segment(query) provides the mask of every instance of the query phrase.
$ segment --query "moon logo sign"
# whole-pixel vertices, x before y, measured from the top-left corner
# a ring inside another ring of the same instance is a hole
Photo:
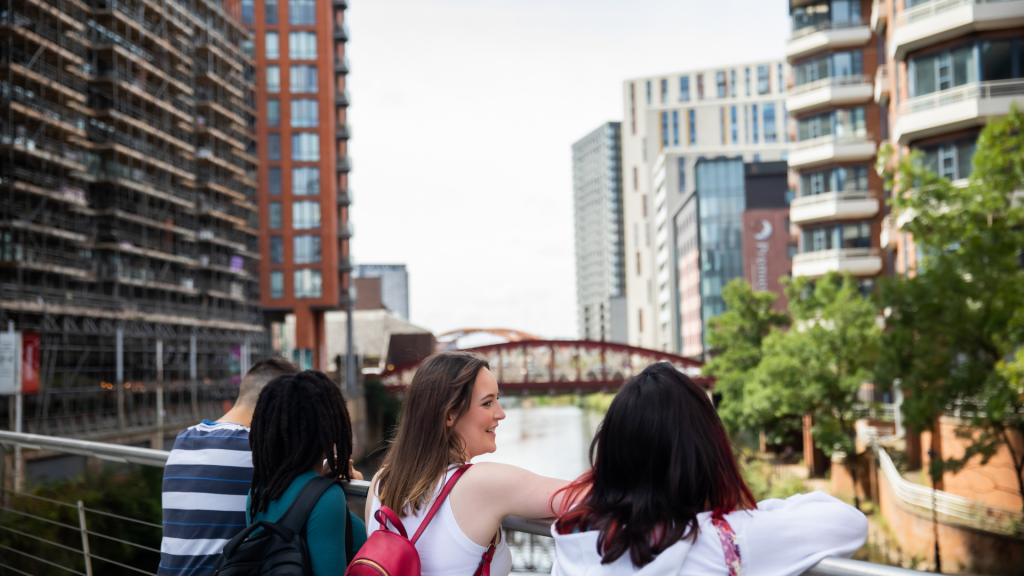
[[[765,240],[771,237],[773,230],[772,224],[766,219],[762,219],[761,223],[762,225],[762,229],[760,232],[756,232],[753,236],[756,240]]]

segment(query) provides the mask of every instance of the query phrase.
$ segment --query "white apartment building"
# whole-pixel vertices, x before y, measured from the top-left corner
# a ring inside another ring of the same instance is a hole
[[[607,122],[572,145],[578,336],[583,340],[618,341],[623,330],[613,322],[612,304],[625,293],[623,236],[622,188],[620,133],[621,122]]]
[[[681,72],[626,80],[623,85],[624,117],[622,128],[622,152],[628,344],[685,355],[701,355],[699,344],[685,348],[682,344],[678,260],[676,253],[675,215],[696,191],[695,165],[700,158],[740,158],[745,162],[786,160],[790,141],[785,104],[789,66],[783,59],[701,70]]]

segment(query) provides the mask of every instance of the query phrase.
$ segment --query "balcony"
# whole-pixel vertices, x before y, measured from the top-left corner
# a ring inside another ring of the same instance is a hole
[[[1024,25],[1024,0],[933,0],[897,14],[890,49],[890,56],[901,61],[911,52],[971,33],[997,29],[1008,29]]]
[[[349,29],[347,24],[341,24],[340,26],[336,25],[334,27],[334,40],[348,41],[350,37]]]
[[[857,276],[874,276],[882,271],[882,260],[878,250],[871,248],[844,248],[801,253],[794,256],[792,268],[793,276],[803,276],[811,278],[820,278],[830,272],[847,273]]]
[[[786,108],[791,113],[801,113],[828,106],[834,106],[865,103],[871,100],[873,92],[872,84],[862,75],[851,75],[826,78],[795,86],[789,92],[786,101]]]
[[[787,45],[787,58],[791,62],[814,53],[823,51],[865,46],[870,40],[873,32],[863,20],[847,20],[839,22],[824,21],[794,31]]]
[[[870,20],[870,25],[875,34],[881,35],[888,23],[888,14],[881,0],[873,0],[872,9]]]
[[[896,249],[896,236],[900,229],[896,226],[892,215],[886,215],[882,221],[882,226],[880,234],[880,245],[883,250],[890,252]]]
[[[349,106],[351,102],[350,92],[346,89],[340,92],[336,92],[335,100],[335,104],[339,106]]]
[[[874,84],[874,99],[875,103],[884,106],[889,101],[890,95],[890,86],[887,65],[883,63],[878,66],[876,73]]]
[[[339,257],[338,264],[339,271],[346,272],[350,272],[354,269],[355,263],[354,259],[351,255],[345,256],[344,255]]]
[[[340,206],[347,206],[351,204],[353,200],[352,192],[350,188],[338,190],[336,197],[337,199],[337,204]]]
[[[346,8],[347,8],[349,4],[348,0],[333,0],[333,6],[337,7]]]
[[[354,233],[354,227],[351,221],[338,222],[338,239],[348,239],[352,237]]]
[[[874,158],[877,145],[871,134],[861,135],[837,136],[833,135],[823,136],[797,142],[789,155],[788,162],[791,168],[807,168],[828,163],[839,162],[866,161]]]
[[[344,56],[340,58],[336,57],[334,63],[334,71],[340,73],[345,74],[349,73],[350,69],[350,63],[348,57]]]
[[[799,225],[804,225],[836,220],[873,218],[880,209],[877,197],[873,192],[861,191],[844,191],[842,192],[832,192],[798,197],[791,202],[790,209],[790,218],[793,223]]]
[[[350,124],[346,122],[347,123],[338,123],[336,126],[336,138],[341,139],[347,139],[351,138],[351,129]]]
[[[346,155],[347,156],[339,156],[336,161],[336,170],[339,172],[348,172],[352,170],[352,161],[350,157]]]
[[[894,137],[901,144],[905,145],[919,139],[983,125],[990,119],[1008,114],[1013,102],[1024,105],[1024,79],[1013,79],[969,84],[910,99],[901,103],[897,122],[894,128]]]

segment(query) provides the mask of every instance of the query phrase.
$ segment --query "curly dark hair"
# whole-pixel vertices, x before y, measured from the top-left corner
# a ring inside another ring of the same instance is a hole
[[[323,476],[349,478],[349,462],[352,452],[352,427],[346,403],[338,385],[320,371],[308,370],[299,373],[279,376],[266,385],[260,393],[254,410],[249,437],[253,466],[250,514],[267,510],[269,503],[281,497],[295,478],[319,465],[325,457],[328,464]]]

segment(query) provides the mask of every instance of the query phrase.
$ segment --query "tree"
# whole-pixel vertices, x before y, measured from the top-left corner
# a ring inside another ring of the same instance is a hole
[[[903,409],[908,422],[925,430],[952,407],[957,407],[965,424],[960,433],[973,439],[962,458],[936,461],[940,478],[942,469],[957,471],[976,456],[985,464],[1004,446],[1010,454],[1017,474],[1018,489],[1024,503],[1024,406],[1024,274],[1021,268],[1021,250],[1024,245],[1024,210],[1012,201],[1014,191],[1024,190],[1024,114],[1016,106],[1007,117],[988,123],[978,139],[968,186],[958,187],[935,173],[915,151],[884,174],[894,187],[893,209],[907,221],[903,227],[923,255],[913,276],[883,283],[882,301],[889,314],[878,373],[883,381],[900,384],[906,394]],[[892,165],[892,151],[884,149],[879,161]]]
[[[789,315],[772,309],[778,295],[768,292],[754,292],[749,284],[738,278],[727,284],[722,293],[727,308],[726,312],[710,321],[708,338],[709,346],[718,353],[703,367],[703,374],[717,378],[715,389],[723,398],[718,411],[724,423],[731,432],[762,429],[766,423],[766,417],[753,406],[742,400],[754,391],[748,390],[752,384],[751,373],[759,365],[762,355],[762,342],[773,328],[781,328],[790,326]]]
[[[812,416],[814,444],[829,456],[839,451],[855,455],[855,423],[862,410],[858,397],[862,384],[873,381],[873,369],[879,355],[880,329],[876,321],[877,311],[875,303],[863,297],[854,278],[833,273],[815,282],[802,276],[784,283],[794,327],[786,332],[773,330],[764,341],[761,362],[753,372],[752,393],[745,401],[778,417],[792,414]],[[847,463],[855,483],[857,479],[855,458],[848,458]],[[855,491],[855,504],[860,505]]]

